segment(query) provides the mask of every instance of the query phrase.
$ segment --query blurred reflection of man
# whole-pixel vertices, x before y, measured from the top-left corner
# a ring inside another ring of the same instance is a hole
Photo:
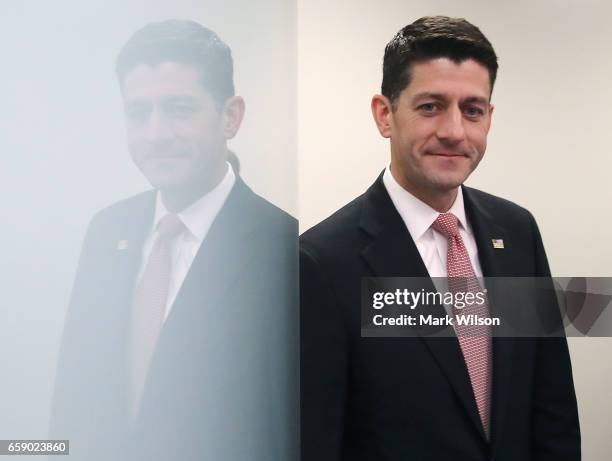
[[[133,35],[118,55],[116,68],[125,108],[130,157],[154,188],[101,210],[92,220],[83,247],[64,332],[53,404],[51,436],[70,440],[71,457],[82,459],[289,459],[295,451],[296,359],[293,295],[294,257],[297,231],[296,220],[252,192],[236,172],[236,159],[227,148],[227,141],[237,134],[246,108],[243,99],[234,93],[231,50],[214,32],[194,22],[173,20],[148,25]]]

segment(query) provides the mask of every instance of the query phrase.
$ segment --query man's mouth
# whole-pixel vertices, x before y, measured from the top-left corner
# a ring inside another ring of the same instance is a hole
[[[187,156],[185,153],[181,152],[160,152],[158,153],[154,153],[148,154],[146,158],[149,159],[158,160],[156,159],[163,160],[170,159],[183,158]]]
[[[468,157],[465,154],[457,152],[442,151],[438,151],[436,152],[430,152],[429,155],[433,155],[435,156],[451,158],[458,157]]]

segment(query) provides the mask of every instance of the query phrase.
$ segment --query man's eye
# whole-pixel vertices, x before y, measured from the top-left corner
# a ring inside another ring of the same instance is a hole
[[[150,111],[148,108],[141,106],[133,106],[131,107],[126,107],[125,111],[127,118],[133,121],[143,121],[147,119],[149,115]]]
[[[438,109],[435,103],[423,103],[425,104],[421,104],[418,108],[421,112],[428,113],[435,113]]]
[[[196,112],[196,108],[190,105],[172,105],[167,108],[168,113],[176,117],[181,118],[187,118],[192,116]]]
[[[465,108],[464,112],[468,117],[472,118],[476,118],[481,116],[484,115],[484,111],[482,108],[475,106],[467,106],[469,107]]]

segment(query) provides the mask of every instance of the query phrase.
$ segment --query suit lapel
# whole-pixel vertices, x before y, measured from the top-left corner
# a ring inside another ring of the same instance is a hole
[[[109,293],[116,295],[116,306],[123,313],[130,310],[124,307],[130,305],[136,278],[142,262],[142,253],[145,240],[151,230],[154,214],[156,191],[150,191],[145,193],[127,210],[120,216],[115,224],[116,229],[120,229],[111,243],[114,247],[109,249],[113,255],[113,268],[112,275],[114,283],[114,290]]]
[[[469,188],[463,186],[464,201],[467,216],[475,236],[479,258],[484,277],[503,277],[513,273],[508,258],[513,246],[512,237],[507,231],[496,222],[491,213],[478,199],[476,194]],[[493,377],[491,403],[492,407],[491,422],[491,441],[494,446],[501,433],[505,413],[509,404],[509,392],[512,387],[507,384],[512,381],[513,365],[513,353],[515,341],[513,338],[507,338],[493,337],[492,341],[493,355]],[[496,316],[497,308],[503,301],[494,290],[488,290],[488,296],[492,316]],[[492,239],[504,241],[504,249],[494,248]]]
[[[381,175],[365,194],[360,226],[372,240],[362,249],[362,256],[376,277],[430,277],[425,265],[401,217],[395,208],[384,186]],[[456,393],[469,418],[484,439],[485,436],[478,413],[466,366],[456,337],[434,337],[422,335],[418,337],[423,341]],[[446,314],[440,306],[437,315]],[[433,281],[430,288],[433,289]]]
[[[505,229],[500,226],[495,220],[491,213],[477,197],[473,190],[466,187],[462,187],[463,191],[465,211],[468,219],[473,230],[478,250],[479,260],[485,277],[495,277],[508,275],[507,264],[508,266],[507,256],[512,249],[512,243]],[[493,247],[493,240],[501,240],[506,248],[501,249]]]
[[[380,176],[371,188],[366,192],[360,224],[361,228],[371,237],[370,243],[363,248],[362,255],[374,274],[378,276],[390,277],[394,276],[405,277],[427,277],[428,273],[419,253],[400,216],[393,205]]]
[[[116,393],[117,404],[116,408],[124,415],[118,421],[124,421],[127,414],[127,404],[128,338],[131,309],[132,297],[137,275],[141,264],[144,242],[150,231],[153,221],[156,195],[155,191],[148,191],[138,197],[128,206],[124,207],[111,224],[108,235],[112,236],[108,246],[109,264],[105,273],[108,278],[105,282],[106,290],[103,308],[101,314],[102,318],[98,320],[98,327],[107,331],[109,335],[105,354],[110,354],[113,359],[104,359],[113,364],[114,372],[109,373],[108,379],[114,381],[115,385],[110,387],[109,392]],[[102,327],[104,321],[109,323]]]
[[[248,236],[253,233],[256,222],[256,209],[254,205],[255,195],[238,176],[236,182],[225,203],[212,225],[195,257],[176,298],[168,320],[172,320],[175,316],[179,317],[186,306],[196,303],[195,308],[201,308],[204,298],[210,306],[215,304],[217,299],[225,293],[231,282],[235,280],[255,250],[253,243]]]

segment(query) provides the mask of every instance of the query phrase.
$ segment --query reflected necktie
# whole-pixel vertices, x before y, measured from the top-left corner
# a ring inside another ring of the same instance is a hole
[[[492,353],[491,334],[491,327],[482,325],[460,325],[455,321],[455,329],[468,371],[479,414],[485,433],[489,436]],[[466,248],[459,232],[457,217],[450,213],[439,214],[432,227],[446,237],[448,242],[447,261],[447,271],[451,293],[459,291],[476,293],[482,291],[474,271]],[[486,303],[480,305],[476,303],[459,310],[453,306],[453,312],[455,316],[460,313],[476,315],[481,318],[489,318],[489,310]]]
[[[130,404],[131,416],[135,417],[138,411],[145,381],[157,339],[159,335],[163,321],[168,297],[169,285],[172,267],[171,253],[173,240],[186,228],[176,214],[167,214],[159,222],[157,229],[157,237],[152,248],[142,276],[135,292],[133,306],[130,333]]]

